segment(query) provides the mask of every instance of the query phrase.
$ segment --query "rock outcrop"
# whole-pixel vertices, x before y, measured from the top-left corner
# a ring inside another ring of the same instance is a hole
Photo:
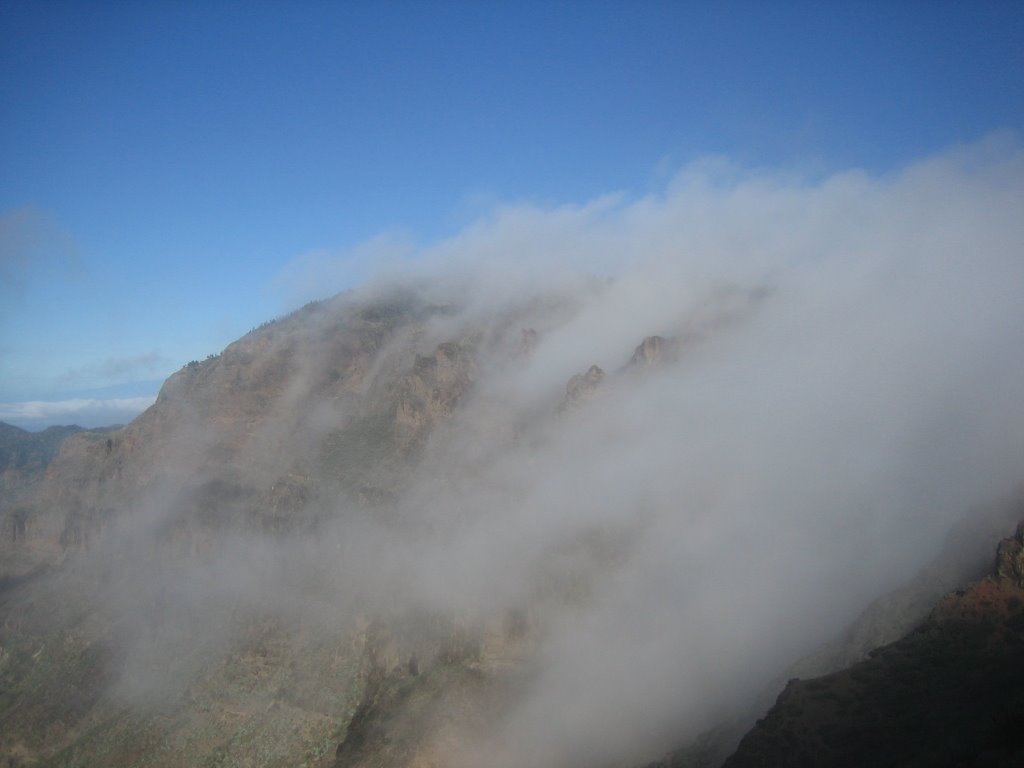
[[[996,574],[997,578],[1020,587],[1024,587],[1024,521],[1018,525],[1014,537],[1003,540],[998,547],[996,563]]]
[[[562,411],[580,406],[592,400],[598,393],[601,386],[605,379],[605,372],[598,365],[593,365],[585,372],[572,376],[567,383],[565,397],[560,407]]]
[[[431,429],[451,416],[459,403],[468,393],[476,378],[476,367],[473,348],[470,343],[445,342],[439,345],[432,355],[416,355],[412,371],[401,380],[394,420],[394,431],[396,443],[401,451],[406,452],[420,446]]]
[[[678,342],[674,339],[667,339],[661,336],[651,336],[645,337],[635,350],[630,360],[630,366],[642,369],[674,362],[677,356],[678,348]]]

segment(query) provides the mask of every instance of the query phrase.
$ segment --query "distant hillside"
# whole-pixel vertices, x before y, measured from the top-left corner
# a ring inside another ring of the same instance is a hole
[[[83,428],[76,425],[66,426],[51,426],[40,432],[31,432],[0,421],[0,473],[10,469],[38,472],[44,470],[56,455],[62,442],[70,435],[83,431]]]

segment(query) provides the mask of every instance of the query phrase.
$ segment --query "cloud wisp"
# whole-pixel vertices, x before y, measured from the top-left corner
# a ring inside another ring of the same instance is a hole
[[[102,399],[90,398],[77,398],[53,401],[29,401],[0,403],[0,420],[31,430],[55,424],[75,424],[88,428],[128,423],[156,401],[155,395],[147,397],[115,398]]]

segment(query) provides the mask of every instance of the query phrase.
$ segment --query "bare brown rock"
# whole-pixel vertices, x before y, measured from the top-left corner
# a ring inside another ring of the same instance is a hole
[[[997,577],[1024,588],[1024,522],[1018,524],[1014,537],[1002,540],[997,551],[996,573]]]
[[[471,345],[452,342],[439,344],[433,355],[426,356],[416,355],[412,372],[401,379],[394,421],[395,441],[400,450],[406,452],[421,445],[432,428],[450,417],[460,401],[470,390],[476,377],[476,365]]]
[[[570,378],[566,386],[566,394],[561,406],[561,410],[576,407],[594,398],[605,378],[605,372],[598,365],[592,365],[585,373],[577,374]]]
[[[630,364],[634,366],[641,366],[646,367],[658,364],[664,362],[671,344],[666,339],[660,336],[650,336],[644,338],[640,345],[636,349],[631,357]]]

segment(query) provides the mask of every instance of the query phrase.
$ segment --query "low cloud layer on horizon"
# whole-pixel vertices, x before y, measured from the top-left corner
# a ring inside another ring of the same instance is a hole
[[[156,394],[144,397],[116,398],[99,399],[95,398],[79,398],[51,401],[0,402],[0,420],[19,427],[33,431],[56,425],[76,425],[88,428],[125,424],[131,421],[144,410],[154,403]]]

